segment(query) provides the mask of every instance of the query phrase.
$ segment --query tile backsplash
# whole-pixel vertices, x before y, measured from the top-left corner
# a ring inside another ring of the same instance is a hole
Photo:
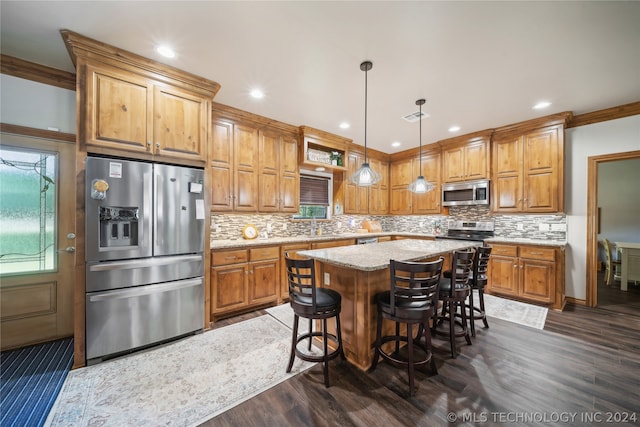
[[[469,206],[467,207],[451,207],[449,216],[439,215],[390,215],[378,216],[356,215],[338,215],[329,220],[318,220],[315,226],[321,228],[324,235],[356,232],[365,219],[379,220],[384,232],[409,232],[433,234],[443,234],[447,232],[447,221],[454,220],[479,221],[495,221],[495,237],[516,238],[525,238],[566,241],[566,214],[531,215],[492,215],[488,207],[480,206]],[[230,213],[228,214],[213,214],[211,220],[211,239],[217,240],[224,239],[241,238],[242,228],[249,223],[254,224],[260,233],[267,232],[270,237],[284,237],[309,235],[311,230],[311,220],[294,220],[290,214],[246,214]]]

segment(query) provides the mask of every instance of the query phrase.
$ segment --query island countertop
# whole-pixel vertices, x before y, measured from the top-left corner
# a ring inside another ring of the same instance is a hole
[[[402,261],[416,261],[447,254],[457,250],[462,250],[481,245],[482,242],[453,240],[426,240],[404,239],[370,244],[345,246],[332,248],[297,251],[299,255],[309,257],[322,262],[363,271],[372,271],[385,269],[389,267],[391,259]]]

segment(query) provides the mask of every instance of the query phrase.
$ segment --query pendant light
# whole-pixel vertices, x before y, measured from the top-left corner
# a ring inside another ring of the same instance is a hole
[[[426,102],[425,99],[420,99],[416,101],[416,105],[419,105],[419,112],[420,136],[419,143],[420,141],[419,162],[419,175],[415,181],[410,184],[408,188],[410,192],[417,193],[427,193],[435,188],[434,184],[426,180],[422,174],[422,170],[421,166],[422,160],[422,151],[421,147],[422,145],[421,141],[422,133],[422,105]]]
[[[360,63],[360,69],[365,72],[365,107],[364,138],[364,161],[360,168],[349,178],[350,182],[359,186],[370,186],[379,182],[382,178],[381,174],[372,169],[367,161],[367,105],[367,73],[372,67],[372,62],[368,61]]]

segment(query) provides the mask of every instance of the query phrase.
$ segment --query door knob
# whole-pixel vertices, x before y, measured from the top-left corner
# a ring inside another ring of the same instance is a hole
[[[73,246],[69,246],[64,250],[69,253],[74,253],[76,250],[77,249]]]
[[[75,239],[76,237],[77,236],[73,233],[68,233],[66,237],[68,238],[66,239],[72,240],[70,239]]]

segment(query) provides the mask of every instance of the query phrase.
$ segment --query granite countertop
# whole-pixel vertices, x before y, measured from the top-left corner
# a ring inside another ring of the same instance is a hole
[[[271,237],[267,239],[258,238],[253,240],[237,239],[218,239],[210,241],[210,249],[215,250],[278,245],[296,243],[308,243],[337,240],[387,236],[397,236],[423,238],[435,238],[435,235],[426,233],[396,232],[381,232],[379,233],[352,233],[330,234],[319,236],[311,236]],[[564,248],[568,245],[566,241],[549,240],[522,238],[493,237],[485,240],[486,243],[527,244],[531,245],[554,246]]]
[[[373,244],[345,246],[333,248],[299,251],[297,254],[335,265],[365,271],[373,271],[388,268],[390,259],[402,261],[416,261],[450,253],[455,250],[460,250],[479,245],[481,242],[452,240],[426,240],[404,239],[405,240],[381,242]]]
[[[419,237],[426,238],[431,238],[436,237],[431,234],[400,232],[381,232],[377,233],[352,233],[330,234],[319,236],[311,236],[305,235],[301,236],[281,237],[271,237],[267,239],[259,238],[251,240],[246,240],[241,238],[237,239],[223,239],[210,241],[210,248],[214,250],[236,248],[263,246],[278,245],[294,243],[308,243],[337,240],[364,238],[370,237],[393,236]]]

